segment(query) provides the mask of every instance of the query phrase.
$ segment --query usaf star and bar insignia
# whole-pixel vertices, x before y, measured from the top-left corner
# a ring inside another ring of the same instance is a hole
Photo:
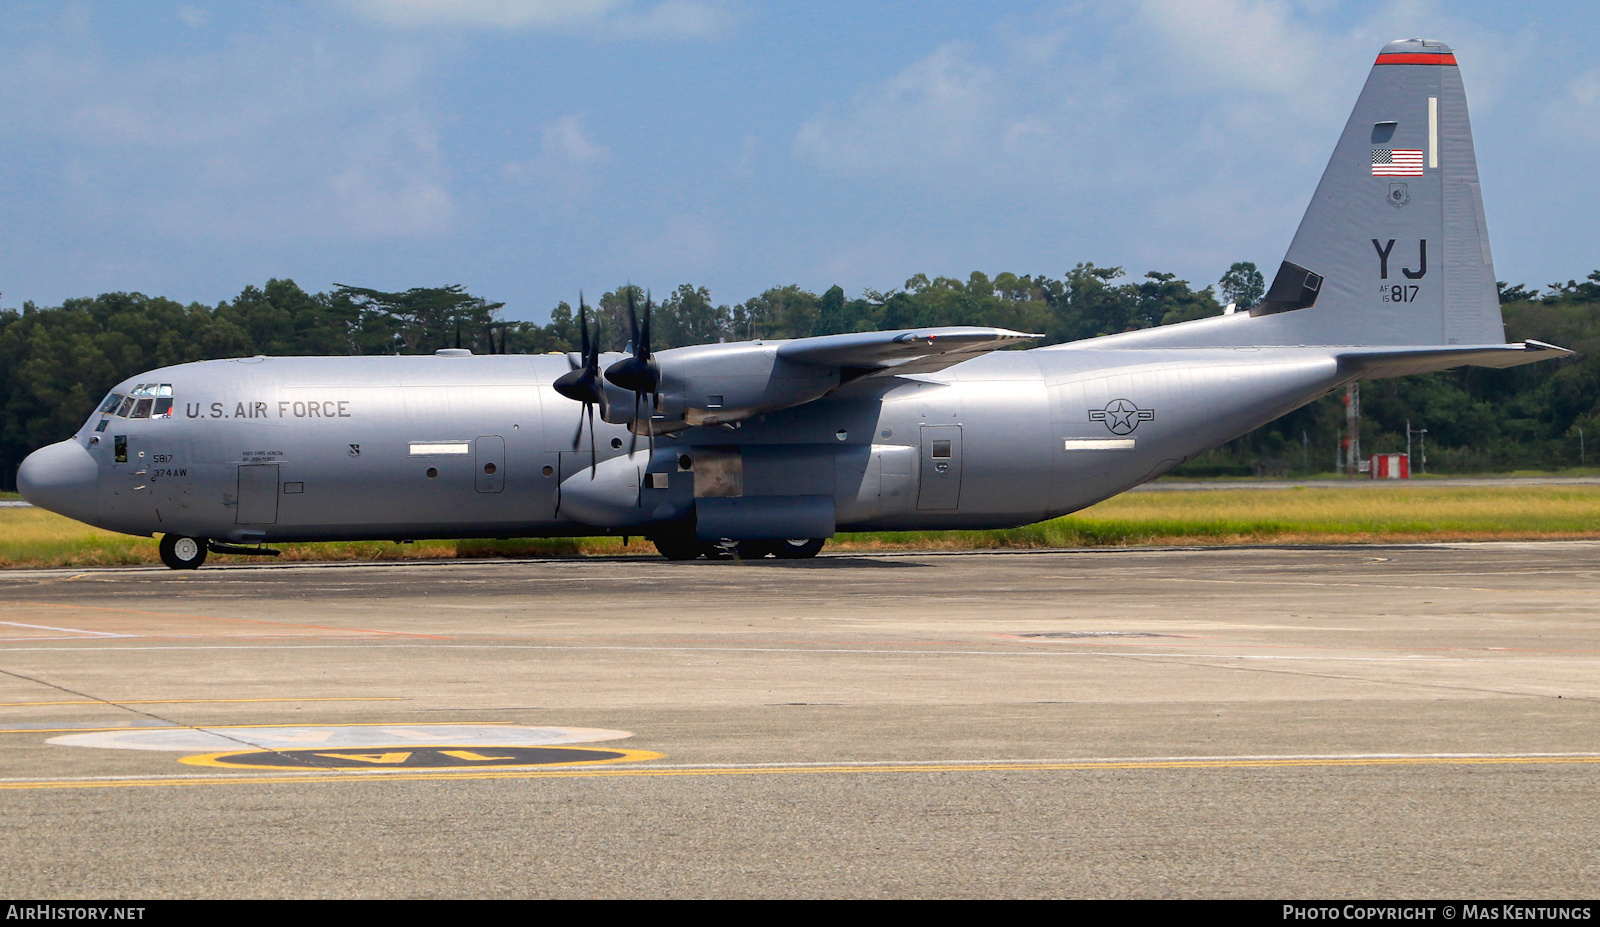
[[[1139,409],[1135,403],[1126,399],[1116,399],[1109,402],[1104,409],[1094,409],[1088,410],[1089,421],[1103,421],[1111,432],[1118,435],[1131,434],[1141,422],[1154,420],[1155,414],[1154,409]]]

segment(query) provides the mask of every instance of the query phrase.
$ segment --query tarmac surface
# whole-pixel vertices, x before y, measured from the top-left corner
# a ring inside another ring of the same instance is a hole
[[[1553,543],[832,555],[805,562],[670,562],[648,558],[365,565],[339,564],[0,572],[0,883],[9,897],[1172,897],[1592,897],[1600,867],[1600,543]]]

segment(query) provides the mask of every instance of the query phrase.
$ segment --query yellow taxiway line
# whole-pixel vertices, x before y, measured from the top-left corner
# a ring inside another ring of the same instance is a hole
[[[253,785],[342,782],[440,781],[518,779],[627,778],[632,779],[731,776],[899,774],[1137,770],[1274,769],[1279,768],[1474,766],[1515,765],[1600,765],[1600,755],[1523,755],[1330,756],[1326,757],[1235,757],[1174,759],[989,762],[929,764],[888,764],[642,767],[631,768],[570,766],[554,768],[529,767],[510,769],[321,773],[240,776],[210,775],[0,781],[0,790],[130,788],[207,785]]]
[[[93,699],[16,702],[0,702],[0,708],[19,707],[87,705],[191,704],[263,703],[274,702],[332,702],[409,700],[407,697],[312,697],[304,698],[285,697],[281,698],[187,699],[145,699],[139,700]]]

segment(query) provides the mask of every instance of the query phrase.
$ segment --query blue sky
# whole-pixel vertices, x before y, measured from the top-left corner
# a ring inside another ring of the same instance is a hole
[[[0,141],[0,304],[11,307],[123,289],[211,303],[277,276],[319,291],[337,282],[390,289],[457,283],[507,305],[507,316],[542,321],[556,302],[632,281],[662,294],[684,281],[709,287],[716,300],[735,303],[773,285],[891,289],[916,272],[963,276],[971,271],[1061,274],[1078,261],[1176,273],[1203,287],[1238,259],[1276,267],[1377,51],[1389,39],[1425,34],[1455,46],[1468,90],[1499,277],[1538,286],[1600,268],[1600,20],[1591,4],[1175,0],[1132,2],[869,3],[702,0],[331,0],[315,3],[9,3],[0,9],[0,102],[9,130]]]

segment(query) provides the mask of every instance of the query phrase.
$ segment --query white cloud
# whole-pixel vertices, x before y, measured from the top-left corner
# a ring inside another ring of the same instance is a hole
[[[536,192],[548,198],[571,203],[586,199],[593,190],[596,180],[594,169],[612,158],[610,149],[592,138],[585,126],[583,114],[569,114],[555,120],[544,127],[541,133],[540,153],[532,159],[508,161],[501,165],[500,175],[510,181],[536,188]]]
[[[204,238],[229,237],[261,241],[352,236],[382,238],[433,236],[447,230],[454,216],[448,173],[430,114],[419,103],[419,80],[428,68],[407,48],[332,47],[291,35],[267,34],[216,53],[126,60],[101,55],[87,43],[58,47],[40,44],[0,64],[0,118],[29,128],[29,142],[70,152],[66,165],[40,175],[59,178],[64,208],[102,227]]]
[[[593,141],[583,127],[581,113],[562,117],[551,124],[542,132],[542,146],[546,155],[574,165],[583,165],[607,159],[610,153],[607,148]]]
[[[1320,103],[1326,87],[1325,77],[1337,56],[1329,35],[1317,32],[1295,19],[1291,5],[1273,0],[1145,0],[1136,9],[1133,20],[1141,34],[1151,37],[1164,61],[1151,70],[1167,75],[1171,88],[1190,92],[1213,89],[1269,94],[1294,99],[1302,105]]]
[[[1594,142],[1600,142],[1600,70],[1591,69],[1578,75],[1567,83],[1564,94],[1552,101],[1547,108],[1543,122],[1551,134],[1558,137],[1579,138]]]
[[[838,178],[917,191],[913,204],[932,199],[959,213],[980,203],[1000,213],[1018,209],[1014,223],[1061,242],[1061,249],[1087,255],[1111,253],[1165,267],[1155,250],[1225,267],[1253,250],[1264,264],[1280,255],[1354,99],[1372,44],[1322,27],[1295,5],[1273,0],[1149,0],[1134,6],[1107,4],[1054,9],[1033,22],[1006,20],[989,37],[940,47],[886,79],[862,86],[846,103],[828,107],[799,126],[794,143],[795,156]],[[974,230],[971,247],[982,248],[982,233]]]
[[[796,135],[797,151],[833,172],[849,175],[910,172],[925,175],[953,163],[966,165],[1004,135],[1005,128],[998,117],[1004,89],[991,69],[972,63],[968,46],[957,43],[943,46],[886,81],[861,89],[847,106],[824,112],[802,124]]]
[[[410,29],[449,27],[495,30],[575,30],[628,37],[700,37],[722,32],[734,19],[726,4],[704,0],[667,0],[646,4],[630,0],[348,0],[358,13],[388,26]]]
[[[176,17],[188,27],[197,29],[207,24],[211,18],[210,10],[188,6],[183,6],[176,11]]]

